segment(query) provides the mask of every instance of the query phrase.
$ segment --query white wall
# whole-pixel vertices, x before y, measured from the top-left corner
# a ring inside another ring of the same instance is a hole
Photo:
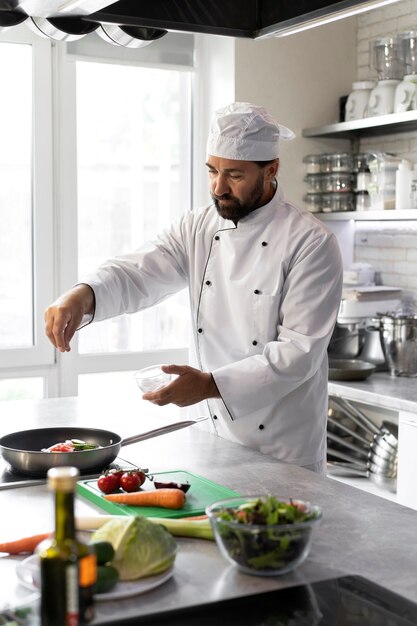
[[[280,179],[287,196],[300,204],[306,189],[303,183],[304,169],[302,161],[303,155],[349,149],[349,141],[342,140],[302,139],[302,128],[338,122],[339,110],[339,97],[348,94],[356,77],[356,18],[350,18],[287,37],[256,40],[237,39],[235,53],[235,87],[237,100],[248,101],[265,106],[279,122],[291,128],[298,137],[291,142],[282,142]]]

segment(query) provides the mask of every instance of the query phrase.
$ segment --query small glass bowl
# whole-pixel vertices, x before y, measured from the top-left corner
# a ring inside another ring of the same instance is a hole
[[[165,386],[171,382],[172,378],[171,374],[164,373],[161,369],[161,365],[154,365],[134,372],[134,378],[139,388],[144,392],[148,392],[155,391]]]
[[[294,504],[305,507],[306,512],[311,513],[313,517],[307,521],[288,524],[267,525],[247,524],[236,521],[228,521],[221,519],[220,513],[226,509],[237,509],[259,499],[265,500],[265,496],[242,496],[215,502],[206,508],[217,544],[223,556],[231,563],[247,574],[262,576],[273,576],[285,574],[293,570],[307,558],[311,545],[313,531],[321,521],[322,512],[319,507],[300,500],[290,500]],[[276,498],[282,502],[290,503],[288,498]]]

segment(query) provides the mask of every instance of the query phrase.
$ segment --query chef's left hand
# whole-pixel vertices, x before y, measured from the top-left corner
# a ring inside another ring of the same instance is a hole
[[[165,373],[177,376],[172,382],[156,391],[145,393],[141,398],[160,406],[172,403],[180,407],[192,405],[206,399],[221,396],[210,373],[205,373],[195,368],[183,365],[163,365],[161,368]]]

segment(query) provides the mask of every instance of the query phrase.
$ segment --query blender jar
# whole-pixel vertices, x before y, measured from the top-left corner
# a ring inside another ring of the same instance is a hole
[[[402,82],[396,87],[394,107],[394,112],[399,113],[417,109],[416,87],[417,75],[417,31],[409,31],[404,33],[399,34],[397,38],[398,42],[399,55],[404,69],[404,74]]]
[[[377,73],[379,81],[384,80],[401,80],[405,72],[403,71],[402,64],[400,59],[398,42],[396,38],[392,37],[383,37],[370,42],[370,52],[371,64]]]
[[[405,75],[417,75],[417,31],[410,31],[399,34],[397,38],[398,42],[399,57],[403,65]]]

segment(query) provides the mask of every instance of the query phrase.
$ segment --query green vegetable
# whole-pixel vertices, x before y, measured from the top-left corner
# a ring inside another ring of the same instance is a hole
[[[164,526],[150,521],[143,517],[137,516],[129,516],[110,520],[92,534],[92,542],[103,541],[109,541],[116,552],[111,564],[119,571],[120,580],[124,581],[142,578],[163,572],[171,566],[175,559],[177,548],[176,542]]]
[[[97,566],[104,565],[114,559],[115,553],[114,549],[111,543],[107,541],[98,541],[93,543],[96,554],[97,560]]]
[[[231,558],[244,567],[253,570],[286,570],[290,564],[296,563],[303,559],[312,529],[314,520],[318,520],[322,514],[315,508],[310,509],[304,504],[296,501],[282,502],[271,496],[265,496],[245,503],[234,508],[224,508],[216,511],[217,525],[218,531]]]
[[[100,447],[99,445],[95,444],[89,444],[82,440],[74,439],[70,440],[74,447],[74,451],[78,451],[96,449]]]
[[[104,593],[108,592],[115,587],[120,578],[118,570],[113,566],[108,563],[104,565],[99,565],[97,569],[97,579],[95,587],[95,593]]]
[[[172,518],[148,518],[148,520],[161,524],[174,536],[186,537],[203,539],[214,540],[214,536],[210,522],[208,519],[198,519],[194,520],[190,519]]]
[[[278,500],[273,496],[268,495],[263,499],[259,498],[250,502],[244,504],[234,509],[226,508],[216,514],[219,518],[228,521],[233,521],[244,524],[265,525],[277,525],[298,523],[307,521],[317,517],[317,513],[309,511],[304,504],[300,504],[295,501],[284,502]]]

